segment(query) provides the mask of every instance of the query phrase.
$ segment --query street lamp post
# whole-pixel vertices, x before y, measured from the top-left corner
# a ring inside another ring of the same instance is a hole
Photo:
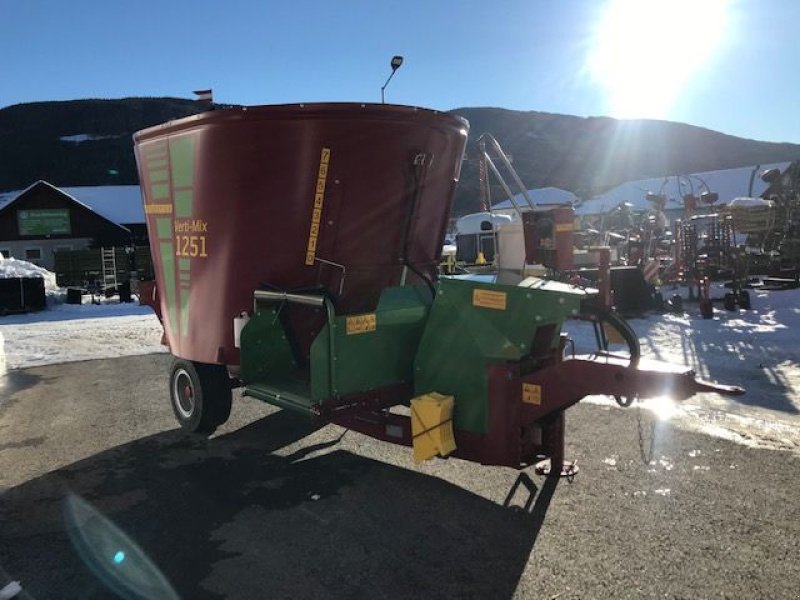
[[[403,56],[396,55],[391,59],[390,64],[392,71],[388,78],[384,84],[381,88],[381,103],[385,103],[384,91],[390,81],[397,70],[403,63]]]

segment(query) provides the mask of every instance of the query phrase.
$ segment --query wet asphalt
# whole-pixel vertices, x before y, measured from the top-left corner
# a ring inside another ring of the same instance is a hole
[[[48,366],[10,372],[0,383],[0,589],[10,580],[21,580],[25,598],[113,598],[127,589],[146,597],[217,598],[800,598],[800,456],[786,452],[752,449],[678,428],[637,410],[578,405],[567,412],[568,457],[577,459],[581,470],[572,482],[547,480],[530,473],[445,459],[414,466],[409,451],[331,426],[315,429],[303,418],[236,396],[231,420],[209,439],[187,436],[178,431],[166,396],[168,355],[153,355]]]

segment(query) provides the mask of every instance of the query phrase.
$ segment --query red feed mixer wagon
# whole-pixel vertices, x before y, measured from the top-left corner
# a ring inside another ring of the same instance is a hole
[[[174,360],[168,380],[173,412],[184,429],[208,434],[229,418],[233,387],[241,387],[243,394],[390,442],[412,446],[418,460],[440,454],[517,469],[548,456],[556,473],[563,462],[564,410],[590,393],[625,398],[668,395],[681,400],[701,391],[741,393],[741,389],[698,381],[690,368],[639,361],[637,338],[622,320],[601,308],[599,291],[512,274],[439,277],[438,266],[468,133],[468,122],[453,115],[414,107],[365,104],[298,104],[213,110],[137,132],[134,142],[156,275],[155,303]],[[561,329],[565,319],[587,315],[619,330],[631,348],[631,358],[602,353],[568,357]]]

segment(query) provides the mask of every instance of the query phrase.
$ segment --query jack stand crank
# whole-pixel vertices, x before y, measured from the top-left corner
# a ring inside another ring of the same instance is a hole
[[[536,474],[551,477],[567,477],[571,482],[578,470],[577,461],[565,461],[564,457],[565,443],[565,411],[561,410],[554,418],[552,422],[543,431],[543,445],[550,458],[536,463],[534,468]]]

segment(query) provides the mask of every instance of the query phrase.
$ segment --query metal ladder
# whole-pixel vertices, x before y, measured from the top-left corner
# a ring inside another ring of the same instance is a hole
[[[115,253],[115,248],[109,248],[101,247],[102,273],[102,291],[105,292],[110,289],[114,290],[118,289],[117,273]]]

